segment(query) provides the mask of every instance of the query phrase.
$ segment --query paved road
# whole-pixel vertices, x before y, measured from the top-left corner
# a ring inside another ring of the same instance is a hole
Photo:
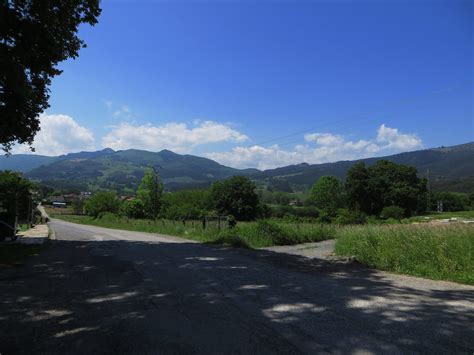
[[[189,353],[402,353],[474,353],[474,287],[392,275],[354,266],[335,265],[294,255],[284,255],[269,251],[251,251],[203,245],[176,238],[133,232],[118,231],[72,224],[54,220],[52,224],[56,231],[56,240],[26,267],[0,271],[0,354],[69,353],[85,354],[106,353],[164,354]]]

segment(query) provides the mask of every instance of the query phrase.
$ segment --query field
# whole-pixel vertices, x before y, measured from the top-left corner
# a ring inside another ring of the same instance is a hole
[[[354,255],[359,262],[374,268],[422,277],[455,281],[474,285],[474,226],[458,223],[452,223],[445,225],[384,225],[354,226],[339,229],[337,234],[336,255]]]

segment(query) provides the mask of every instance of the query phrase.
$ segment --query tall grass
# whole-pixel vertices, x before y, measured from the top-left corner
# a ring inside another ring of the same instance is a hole
[[[376,225],[354,226],[342,228],[337,232],[336,255],[354,255],[358,261],[371,267],[391,271],[436,279],[451,280],[470,284],[474,284],[474,227],[462,224],[438,225],[415,225]]]
[[[76,223],[86,224],[109,228],[165,234],[179,236],[204,242],[229,244],[254,248],[278,245],[285,245],[319,241],[336,237],[336,226],[310,223],[292,223],[270,220],[251,222],[239,222],[234,229],[220,229],[210,224],[205,229],[200,221],[188,221],[184,223],[180,221],[160,220],[155,221],[139,219],[130,219],[106,213],[99,218],[86,216],[68,215],[54,215],[53,217]]]

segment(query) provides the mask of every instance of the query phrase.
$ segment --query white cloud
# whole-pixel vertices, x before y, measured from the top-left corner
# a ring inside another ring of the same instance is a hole
[[[33,145],[36,154],[49,155],[59,155],[74,152],[95,149],[95,141],[93,133],[88,129],[80,125],[70,116],[61,114],[57,115],[42,114],[39,116],[41,129],[36,136]],[[12,153],[29,153],[30,151],[27,145],[15,146]]]
[[[102,100],[105,106],[109,109],[111,109],[113,104],[112,101],[108,100]]]
[[[164,149],[169,149],[181,153],[190,153],[194,147],[211,143],[226,142],[242,142],[248,140],[247,136],[233,129],[227,125],[211,121],[196,121],[193,128],[184,123],[171,122],[160,126],[146,125],[136,125],[128,123],[121,123],[120,125],[113,127],[112,131],[103,137],[102,141],[102,145],[116,150],[120,150],[132,148],[156,151]]]
[[[119,109],[115,110],[112,114],[114,118],[119,119],[123,119],[127,120],[135,118],[134,117],[134,115],[128,105],[122,105]]]
[[[304,137],[307,142],[315,142],[316,144],[323,145],[327,145],[332,146],[340,144],[344,141],[343,137],[339,135],[335,135],[327,133],[313,133],[311,134],[306,134]]]
[[[421,146],[421,141],[416,135],[410,134],[405,134],[399,133],[398,129],[394,128],[386,127],[383,123],[379,128],[377,134],[377,142],[385,145],[385,149],[408,150],[417,148]]]
[[[255,167],[261,169],[265,169],[305,162],[312,164],[330,162],[341,160],[351,160],[387,154],[391,154],[416,149],[422,147],[422,142],[416,135],[400,133],[396,128],[386,127],[383,123],[377,131],[377,135],[374,139],[353,141],[347,140],[343,136],[327,133],[314,133],[305,135],[305,140],[315,145],[304,144],[295,146],[292,150],[286,150],[277,145],[273,145],[269,147],[262,147],[257,145],[250,147],[235,147],[231,151],[210,153],[206,156],[223,164],[239,168]]]

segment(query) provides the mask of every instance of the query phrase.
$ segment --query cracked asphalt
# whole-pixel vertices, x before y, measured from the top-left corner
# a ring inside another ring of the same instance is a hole
[[[461,353],[472,354],[474,350],[474,287],[447,282],[433,281],[370,270],[356,264],[344,265],[268,250],[247,250],[205,245],[174,237],[93,227],[52,220],[56,236],[39,256],[35,257],[24,267],[0,271],[0,354],[174,354],[203,353],[207,354],[324,353]]]

